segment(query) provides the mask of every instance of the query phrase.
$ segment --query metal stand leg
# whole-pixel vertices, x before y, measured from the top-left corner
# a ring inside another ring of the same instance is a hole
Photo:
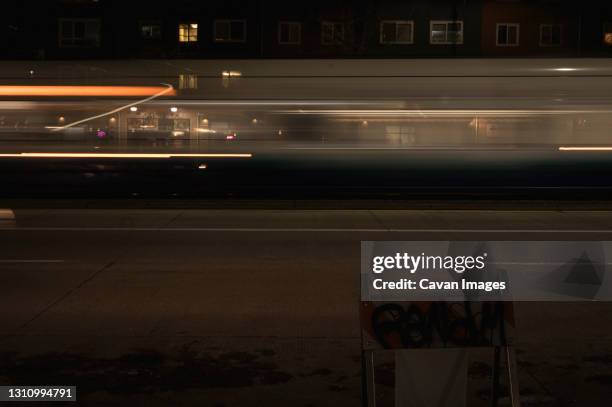
[[[501,350],[499,346],[494,346],[494,357],[492,373],[491,401],[491,407],[498,407],[499,397],[500,373],[501,357]]]
[[[374,371],[374,351],[363,351],[362,353],[363,385],[362,383],[363,391],[363,405],[366,407],[375,407],[376,403]]]
[[[520,407],[521,403],[520,400],[519,387],[518,374],[514,349],[509,346],[505,346],[506,358],[506,364],[508,376],[509,390],[509,394],[512,407]]]

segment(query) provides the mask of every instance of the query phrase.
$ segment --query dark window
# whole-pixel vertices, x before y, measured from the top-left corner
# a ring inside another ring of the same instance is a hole
[[[339,22],[322,22],[322,44],[327,45],[338,44],[342,44],[344,41],[344,24]]]
[[[160,39],[161,37],[161,25],[156,23],[145,23],[141,24],[141,37],[145,39]]]
[[[383,44],[413,44],[413,21],[382,21],[380,25],[380,42]]]
[[[496,46],[517,46],[519,43],[519,24],[511,23],[501,23],[497,25],[497,33]]]
[[[60,47],[98,47],[100,44],[100,21],[96,19],[61,19],[59,23],[60,24],[59,33],[59,43]]]
[[[279,44],[300,44],[301,40],[301,23],[297,22],[279,22],[279,27],[278,38]]]
[[[540,46],[557,46],[561,45],[561,25],[557,24],[544,24],[540,26]]]
[[[463,44],[463,21],[430,21],[430,44]]]
[[[242,20],[216,20],[214,23],[214,42],[244,42],[246,39],[246,21]]]

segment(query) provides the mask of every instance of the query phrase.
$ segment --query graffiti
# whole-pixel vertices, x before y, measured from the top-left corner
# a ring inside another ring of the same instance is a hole
[[[373,303],[363,303],[362,314],[362,325],[366,334],[383,349],[444,347],[473,347],[506,345],[508,341],[508,329],[513,326],[512,309],[511,304],[499,302],[408,302],[379,304]]]

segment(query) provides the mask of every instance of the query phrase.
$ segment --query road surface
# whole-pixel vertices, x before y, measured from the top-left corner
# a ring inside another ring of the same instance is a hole
[[[196,400],[206,405],[324,405],[357,406],[360,399],[359,260],[360,240],[505,240],[612,240],[612,212],[592,211],[262,210],[136,210],[14,209],[14,220],[6,210],[0,224],[0,383],[77,384],[80,400],[89,403],[147,403],[151,405],[186,405]],[[612,319],[611,304],[524,304],[516,304],[521,388],[533,405],[558,405],[559,400],[575,400],[562,405],[600,405],[609,399],[612,379],[610,327]],[[476,352],[470,369],[471,405],[485,405],[488,389],[487,352]]]

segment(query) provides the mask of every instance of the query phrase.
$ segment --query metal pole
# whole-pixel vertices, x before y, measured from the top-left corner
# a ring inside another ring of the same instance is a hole
[[[499,399],[499,390],[500,372],[501,352],[499,346],[494,346],[494,357],[492,373],[491,401],[491,407],[497,407]]]
[[[512,407],[520,407],[521,403],[520,401],[519,386],[518,375],[516,363],[515,353],[512,347],[506,345],[505,349],[506,353],[506,363],[508,376],[509,390],[509,394]]]

